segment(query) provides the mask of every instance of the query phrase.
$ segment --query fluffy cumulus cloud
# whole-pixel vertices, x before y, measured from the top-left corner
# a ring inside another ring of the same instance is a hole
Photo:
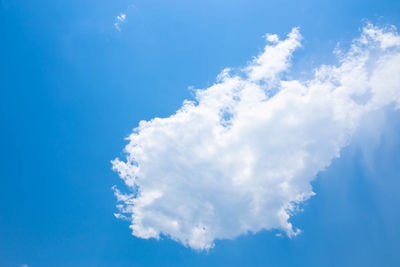
[[[129,192],[123,194],[115,187],[115,194],[119,202],[117,217],[130,220],[133,235],[145,239],[166,236],[194,249],[208,249],[213,247],[215,239],[231,239],[246,233],[255,233],[264,229],[280,229],[290,237],[296,235],[301,231],[289,222],[290,217],[299,209],[299,205],[314,195],[310,182],[336,158],[340,155],[341,149],[348,144],[363,118],[387,106],[400,107],[400,38],[394,28],[383,29],[367,24],[358,38],[353,41],[347,52],[338,53],[338,64],[332,66],[324,65],[315,70],[311,80],[285,80],[282,74],[289,69],[292,54],[301,44],[301,35],[296,27],[281,41],[277,35],[267,35],[265,49],[246,66],[235,73],[226,68],[219,76],[216,83],[207,89],[197,90],[195,101],[185,101],[180,109],[170,117],[142,121],[129,137],[129,144],[125,147],[126,159],[112,161],[113,167],[124,181]]]

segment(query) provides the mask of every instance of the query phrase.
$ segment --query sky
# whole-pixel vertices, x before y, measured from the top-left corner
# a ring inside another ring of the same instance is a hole
[[[62,1],[0,0],[0,158],[0,266],[400,266],[400,214],[400,125],[398,69],[399,65],[396,27],[400,27],[400,3],[395,1]],[[270,98],[258,94],[265,90]]]

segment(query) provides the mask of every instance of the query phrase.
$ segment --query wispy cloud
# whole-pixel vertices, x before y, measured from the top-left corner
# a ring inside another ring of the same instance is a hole
[[[115,22],[114,24],[115,28],[119,31],[121,31],[120,25],[123,23],[125,23],[126,19],[126,17],[127,17],[125,13],[122,13],[115,18]]]
[[[126,195],[115,189],[115,193],[120,203],[118,209],[130,219],[133,235],[142,238],[158,238],[163,235],[195,249],[210,249],[216,239],[232,239],[240,235],[265,229],[282,229],[289,237],[300,233],[288,220],[298,209],[298,205],[314,195],[311,184],[317,173],[325,169],[335,157],[339,157],[341,149],[348,144],[363,118],[390,105],[400,108],[400,38],[394,29],[385,30],[367,24],[362,31],[361,36],[353,41],[350,50],[340,53],[339,65],[323,65],[315,71],[313,79],[305,81],[281,79],[283,73],[289,69],[292,52],[301,45],[301,36],[298,29],[293,29],[283,41],[275,35],[266,35],[267,44],[263,52],[238,74],[227,69],[220,74],[216,83],[207,89],[196,91],[196,101],[185,101],[181,109],[171,116],[141,122],[131,135],[125,150],[127,154],[125,161],[113,160],[113,169],[117,170],[131,192]]]

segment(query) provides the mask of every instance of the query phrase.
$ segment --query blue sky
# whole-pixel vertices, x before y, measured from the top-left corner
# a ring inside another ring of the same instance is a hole
[[[284,78],[308,77],[313,69],[323,64],[336,64],[336,59],[332,52],[339,42],[345,49],[360,33],[367,20],[376,25],[392,25],[400,27],[400,2],[391,1],[203,1],[199,3],[179,1],[41,1],[22,1],[2,0],[0,6],[0,118],[1,122],[0,201],[0,266],[161,266],[400,266],[399,194],[400,186],[400,112],[388,107],[366,128],[371,129],[379,128],[378,132],[365,134],[362,128],[354,133],[354,137],[337,158],[312,181],[314,196],[302,204],[303,211],[290,218],[290,222],[304,232],[291,239],[275,230],[240,236],[233,240],[215,240],[215,247],[207,252],[195,250],[165,238],[145,240],[132,236],[128,221],[119,220],[114,217],[117,201],[111,188],[114,184],[123,189],[123,182],[113,170],[110,160],[124,157],[123,148],[128,142],[124,140],[141,121],[157,117],[168,117],[181,107],[183,100],[193,98],[193,92],[187,87],[208,88],[214,83],[218,74],[226,67],[242,67],[264,50],[264,33],[276,33],[283,39],[295,27],[300,27],[303,45],[294,52],[291,70]],[[115,29],[116,16],[126,13],[126,20]]]

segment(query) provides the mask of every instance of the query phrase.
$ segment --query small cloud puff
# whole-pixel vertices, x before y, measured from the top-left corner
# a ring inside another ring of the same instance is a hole
[[[120,24],[124,23],[126,20],[126,14],[124,13],[122,13],[116,17],[116,20],[114,24],[115,28],[119,31],[121,31]]]
[[[283,41],[275,35],[267,35],[268,42],[263,52],[238,74],[226,69],[219,75],[216,83],[207,89],[195,91],[196,101],[185,101],[180,109],[170,117],[141,121],[129,138],[129,144],[125,147],[126,159],[112,161],[113,167],[124,181],[130,193],[124,194],[114,188],[119,204],[117,217],[130,219],[133,236],[144,238],[158,238],[165,236],[196,249],[211,249],[216,239],[232,239],[247,233],[255,233],[265,229],[279,229],[291,237],[301,232],[288,221],[293,214],[300,211],[299,205],[314,195],[311,184],[317,174],[328,166],[334,158],[339,157],[341,149],[348,144],[363,118],[390,105],[400,107],[400,37],[393,29],[385,30],[367,24],[359,37],[353,41],[349,51],[340,53],[340,65],[324,65],[316,70],[313,78],[309,80],[282,80],[282,73],[288,70],[292,54],[301,44],[301,36],[298,29],[294,28]]]
[[[279,39],[278,35],[274,34],[269,34],[265,35],[267,41],[271,42],[272,43],[276,43],[280,40]]]

